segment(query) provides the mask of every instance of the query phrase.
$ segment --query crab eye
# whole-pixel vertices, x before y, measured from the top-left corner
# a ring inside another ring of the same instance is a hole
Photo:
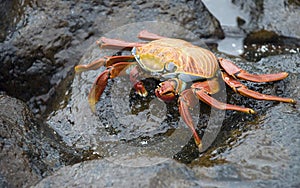
[[[137,52],[136,47],[133,47],[131,53],[133,54],[131,55],[136,55],[136,50]]]
[[[177,69],[177,67],[175,63],[173,62],[169,62],[165,64],[165,70],[168,72],[175,72]]]

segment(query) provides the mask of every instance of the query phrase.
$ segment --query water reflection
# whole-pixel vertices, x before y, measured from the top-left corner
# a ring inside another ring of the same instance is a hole
[[[224,39],[219,41],[218,44],[218,51],[228,54],[236,56],[242,55],[244,51],[243,46],[243,41],[245,37],[245,33],[241,30],[238,27],[239,23],[238,22],[239,20],[243,20],[243,22],[248,22],[249,18],[249,15],[241,10],[241,9],[232,3],[231,0],[219,0],[218,2],[218,6],[216,6],[216,3],[212,0],[203,0],[203,2],[209,10],[219,21],[223,29],[225,34],[225,38]],[[228,10],[229,11],[224,11],[224,10]]]

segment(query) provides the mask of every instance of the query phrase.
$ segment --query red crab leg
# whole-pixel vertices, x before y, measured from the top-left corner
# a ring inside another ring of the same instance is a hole
[[[152,33],[146,30],[142,30],[138,35],[138,38],[148,40],[156,40],[160,39],[165,38],[165,37],[158,35],[154,33]]]
[[[75,68],[75,72],[78,73],[79,73],[90,70],[95,70],[103,66],[107,66],[107,67],[119,62],[126,61],[135,61],[135,60],[134,56],[111,56],[104,58],[100,58],[95,60],[89,64],[81,65],[77,65]]]
[[[130,74],[130,80],[134,87],[136,91],[140,96],[145,97],[149,94],[148,93],[144,86],[143,81],[142,83],[139,79],[139,73],[138,66],[136,66],[130,71],[129,76]]]
[[[219,58],[219,61],[222,68],[231,76],[235,78],[235,77],[246,80],[254,82],[266,82],[282,80],[288,76],[288,73],[284,72],[273,74],[263,74],[259,75],[251,74],[240,68],[230,61],[222,58]]]
[[[182,92],[178,100],[179,102],[179,111],[182,118],[185,123],[187,124],[191,131],[192,131],[195,142],[199,149],[200,151],[202,148],[202,143],[201,139],[196,131],[189,109],[190,108],[194,107],[195,103],[196,105],[198,101],[197,99],[194,95],[191,89],[187,89]]]
[[[260,93],[249,89],[244,85],[235,79],[224,72],[222,72],[222,77],[225,82],[236,92],[247,97],[249,97],[260,100],[269,100],[283,102],[296,104],[296,101],[290,98],[284,98],[276,96],[269,95],[263,94]]]
[[[252,109],[238,106],[224,103],[217,100],[210,96],[209,94],[214,94],[215,91],[217,91],[217,89],[213,87],[219,87],[216,79],[212,79],[214,80],[210,80],[203,82],[199,82],[192,85],[193,91],[198,98],[202,101],[206,103],[211,106],[221,110],[233,110],[253,114],[257,113]]]
[[[135,62],[119,62],[109,67],[98,76],[93,85],[89,94],[88,99],[90,106],[93,112],[95,112],[95,105],[99,100],[107,84],[109,78],[112,79],[118,76],[120,76],[126,74],[125,70],[124,72],[121,71],[135,64]]]
[[[127,42],[122,40],[106,38],[107,37],[102,37],[97,43],[103,48],[117,49],[130,50],[134,47],[140,47],[144,45],[146,43],[131,42]]]
[[[209,94],[214,94],[216,90],[217,89],[210,87],[216,85],[216,83],[211,83],[213,82],[217,82],[217,80],[213,79],[215,80],[210,80],[203,82],[198,82],[192,85],[193,90],[195,94],[200,100],[213,107],[222,110],[233,110],[247,113],[251,114],[255,114],[256,112],[250,108],[245,108],[243,107],[230,104],[227,104],[219,101],[210,96]]]

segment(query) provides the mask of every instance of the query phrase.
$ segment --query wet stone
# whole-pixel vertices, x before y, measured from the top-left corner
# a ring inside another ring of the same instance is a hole
[[[104,160],[98,160],[90,161],[62,168],[52,176],[50,176],[38,183],[35,187],[55,187],[63,185],[67,187],[78,187],[85,185],[100,187],[118,187],[122,186],[135,188],[136,187],[199,187],[200,184],[194,175],[193,171],[184,165],[170,159],[162,158],[151,158],[141,157],[143,158],[131,159],[121,159],[123,164],[126,163],[125,165],[119,164],[115,162]],[[148,161],[149,165],[145,165]]]
[[[26,104],[17,99],[4,95],[0,95],[0,150],[1,148],[0,157],[0,162],[1,166],[0,173],[0,185],[5,185],[2,187],[28,187],[36,183],[44,177],[49,175],[54,171],[64,165],[73,164],[83,159],[84,157],[81,151],[77,151],[67,147],[61,141],[60,137],[44,123],[38,123],[34,118],[32,114],[26,105]]]
[[[87,100],[88,94],[92,84],[97,77],[104,69],[104,66],[98,70],[84,72],[81,74],[76,75],[68,95],[67,105],[63,106],[48,117],[47,123],[62,136],[64,140],[68,145],[80,148],[90,148],[100,155],[105,157],[129,155],[171,157],[182,149],[182,147],[190,141],[190,130],[183,123],[180,119],[176,101],[171,104],[166,104],[155,97],[154,90],[159,82],[159,80],[146,75],[144,81],[149,92],[148,96],[144,98],[137,95],[134,91],[127,76],[108,81],[108,85],[96,106],[96,113],[92,113]],[[106,37],[117,38],[123,37],[123,40],[130,41],[135,41],[140,28],[149,29],[161,35],[168,36],[186,36],[194,42],[200,44],[200,40],[190,32],[187,32],[184,28],[171,24],[164,23],[162,28],[161,23],[149,22],[143,22],[122,27],[110,33],[107,33]],[[102,56],[107,56],[115,54],[117,50],[101,49],[97,46],[93,44],[82,59],[80,64],[86,64]],[[119,55],[126,52],[118,52]],[[173,148],[168,150],[165,148]]]
[[[116,155],[107,155],[101,160],[89,161],[62,168],[38,183],[35,187],[55,187],[61,185],[76,187],[83,185],[116,187],[122,185],[133,187],[150,186],[159,187],[236,187],[296,187],[300,184],[299,178],[300,133],[299,120],[300,108],[299,103],[295,105],[274,102],[258,101],[232,94],[228,96],[229,102],[249,106],[258,111],[258,115],[255,116],[229,112],[223,122],[223,128],[211,147],[187,165],[170,159],[170,157],[160,157],[156,154],[149,156],[149,151],[141,155],[136,154],[130,150],[122,150],[125,145],[121,143],[121,147],[113,148]],[[289,77],[282,81],[266,84],[246,84],[252,88],[268,94],[274,94],[285,97],[291,97],[300,101],[300,90],[298,82],[300,78],[299,54],[292,55],[284,55],[265,58],[255,64],[235,59],[236,64],[250,72],[261,73],[267,73],[278,72],[283,70],[289,72]],[[111,139],[106,142],[113,143]]]
[[[3,41],[0,45],[0,90],[5,91],[8,95],[16,97],[24,101],[26,101],[35,114],[46,114],[51,110],[52,104],[61,99],[59,94],[63,92],[74,76],[73,71],[73,67],[77,64],[87,48],[96,41],[96,39],[105,33],[124,25],[137,22],[146,21],[162,21],[182,25],[191,30],[200,37],[223,37],[223,32],[217,20],[211,15],[200,1],[191,1],[185,2],[179,1],[161,0],[160,2],[136,1],[120,1],[116,3],[108,1],[95,2],[82,0],[77,2],[56,0],[54,1],[38,0],[40,1],[24,1],[24,4],[18,5],[19,1],[1,2],[1,9],[21,9],[18,11],[6,11],[3,19],[4,29],[11,30],[5,32],[11,32],[9,36],[0,36],[0,40]],[[14,20],[17,22],[10,26],[10,20]]]
[[[228,136],[225,140],[223,136],[218,142],[218,147],[212,150],[213,156],[203,156],[202,158],[211,157],[211,161],[217,164],[211,167],[197,167],[202,161],[201,157],[193,162],[193,168],[198,175],[207,177],[214,185],[223,187],[242,186],[251,187],[255,186],[274,187],[289,187],[298,186],[300,182],[298,178],[300,170],[299,159],[300,149],[300,121],[299,117],[300,111],[299,101],[300,97],[300,92],[299,84],[300,74],[299,63],[300,57],[297,53],[296,55],[284,55],[265,58],[255,64],[255,69],[249,67],[253,66],[248,63],[236,63],[240,66],[259,73],[266,72],[276,72],[283,70],[289,72],[289,77],[282,81],[273,83],[272,90],[265,88],[261,89],[264,94],[268,91],[279,96],[290,97],[298,101],[298,104],[294,105],[282,103],[270,102],[251,102],[252,108],[259,109],[258,116],[250,121],[245,121],[240,118],[235,118],[223,125],[224,127],[235,126],[235,129],[223,129],[222,134]],[[260,86],[253,85],[254,88],[260,90]],[[218,165],[218,161],[223,161]]]
[[[27,143],[24,140],[25,135],[28,130],[30,123],[30,113],[24,104],[16,99],[10,98],[6,96],[0,95],[0,120],[1,148],[1,153],[0,157],[1,169],[0,173],[2,178],[0,183],[10,187],[26,187],[38,181],[42,177],[39,173],[32,169],[31,162],[31,158],[25,154],[28,147]]]
[[[87,101],[87,96],[94,80],[104,68],[97,71],[89,71],[75,77],[70,93],[68,105],[53,113],[48,120],[49,125],[59,133],[68,144],[80,148],[88,147],[111,162],[120,159],[122,166],[123,158],[143,159],[150,157],[174,158],[182,162],[190,163],[197,178],[201,179],[201,185],[208,186],[214,185],[219,186],[224,185],[230,187],[234,185],[241,185],[245,184],[249,186],[268,185],[292,185],[299,182],[292,180],[297,176],[299,151],[288,152],[284,150],[290,150],[285,139],[298,140],[298,124],[299,104],[294,105],[268,101],[259,101],[241,96],[227,90],[228,103],[249,107],[257,111],[258,115],[251,115],[234,112],[227,112],[221,124],[222,128],[212,145],[202,154],[194,153],[195,147],[191,142],[192,138],[191,133],[179,119],[179,126],[165,128],[173,131],[156,135],[153,131],[151,136],[144,138],[143,126],[151,125],[148,118],[139,112],[151,110],[150,105],[138,108],[138,101],[133,117],[129,100],[144,100],[140,104],[147,103],[146,99],[135,98],[131,95],[132,91],[130,84],[123,78],[116,79],[108,83],[108,88],[104,93],[97,105],[98,113],[94,114],[90,111]],[[256,63],[246,62],[237,58],[231,60],[244,69],[250,72],[259,74],[285,71],[289,73],[289,77],[281,81],[261,84],[244,82],[249,88],[263,93],[293,98],[299,101],[299,54],[289,54],[264,58]],[[82,59],[81,63],[85,64],[102,55],[114,53],[108,50],[99,50],[96,46],[92,46]],[[125,40],[133,41],[137,33],[130,33]],[[126,121],[120,123],[122,111]],[[285,166],[284,175],[280,176],[282,166]],[[108,37],[121,37],[117,34],[112,33]],[[283,182],[284,178],[291,178],[289,183]],[[158,108],[164,112],[167,108],[163,106]],[[280,122],[281,126],[268,127]],[[124,26],[122,32],[129,33]],[[286,122],[278,119],[292,119]],[[173,118],[178,118],[178,114],[173,114]],[[291,163],[293,167],[287,166],[286,163]],[[158,117],[163,122],[164,116]],[[270,156],[276,156],[273,161]],[[285,146],[278,147],[281,143]],[[284,129],[291,129],[289,132]],[[201,119],[206,119],[205,115]],[[295,145],[300,144],[295,141]]]
[[[277,82],[257,84],[245,82],[248,87],[263,93],[295,98],[299,103],[294,105],[268,101],[259,101],[241,96],[229,90],[224,94],[228,103],[254,108],[259,114],[251,115],[228,111],[212,115],[217,112],[201,103],[192,116],[198,123],[198,130],[206,142],[205,151],[199,153],[189,130],[179,116],[176,103],[168,105],[157,100],[152,94],[159,80],[146,79],[151,96],[144,99],[136,96],[126,77],[112,80],[97,106],[97,113],[93,115],[88,105],[87,98],[91,85],[104,68],[74,76],[73,66],[83,57],[80,63],[85,64],[105,55],[126,54],[125,52],[100,50],[94,42],[101,36],[123,39],[129,41],[136,41],[137,32],[144,29],[166,36],[182,38],[201,46],[200,37],[215,37],[222,38],[224,34],[218,22],[206,9],[200,1],[175,1],[163,0],[159,2],[133,1],[112,2],[108,1],[95,2],[85,1],[49,1],[41,0],[22,5],[21,16],[16,15],[16,19],[21,21],[8,27],[18,29],[7,36],[4,32],[4,42],[0,43],[0,94],[5,93],[19,98],[27,102],[35,114],[42,114],[46,122],[38,122],[24,103],[6,95],[0,95],[0,145],[1,152],[0,187],[28,187],[36,184],[37,187],[48,187],[94,185],[139,187],[143,186],[156,187],[299,187],[300,166],[299,93],[300,58],[299,53],[262,58],[258,63],[247,62],[238,58],[230,58],[236,64],[252,73],[273,73],[283,71],[290,73],[287,79]],[[299,4],[290,0],[271,2],[266,0],[253,2],[235,0],[234,2],[250,13],[250,23],[247,19],[238,26],[249,32],[264,29],[275,33],[275,41],[280,35],[299,38],[297,24]],[[186,26],[181,31],[170,23]],[[290,38],[287,42],[294,44],[294,38]],[[274,42],[272,36],[266,42]],[[209,129],[211,124],[215,125],[215,129]],[[131,23],[130,27],[119,26]],[[140,22],[157,20],[162,22]],[[6,2],[5,6],[12,6]]]
[[[244,12],[248,14],[249,21],[242,25],[241,28],[242,28],[249,32],[254,31],[262,30],[263,29],[268,31],[273,32],[280,36],[283,36],[300,39],[300,30],[298,29],[300,12],[300,7],[298,1],[282,0],[275,1],[269,0],[258,1],[246,0],[232,0],[232,2],[241,8]]]

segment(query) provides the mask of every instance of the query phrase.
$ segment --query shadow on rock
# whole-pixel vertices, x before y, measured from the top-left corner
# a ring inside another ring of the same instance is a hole
[[[93,154],[89,154],[87,155],[88,151],[79,151],[65,145],[60,136],[56,133],[44,123],[39,123],[34,119],[32,114],[26,105],[18,99],[12,98],[4,95],[0,95],[0,131],[1,149],[0,160],[1,168],[0,172],[1,180],[0,184],[4,187],[27,187],[35,183],[42,178],[51,174],[62,166],[78,163],[83,160],[87,160],[87,156],[93,159]]]

